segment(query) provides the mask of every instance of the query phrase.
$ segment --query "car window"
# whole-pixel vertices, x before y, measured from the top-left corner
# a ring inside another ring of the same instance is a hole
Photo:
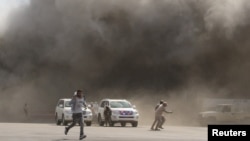
[[[105,101],[104,101],[101,103],[101,107],[104,107],[105,106],[107,102]]]
[[[129,102],[125,101],[111,101],[110,103],[110,107],[113,108],[132,108],[131,104]]]
[[[63,105],[63,100],[61,100],[58,102],[58,106],[61,105]]]

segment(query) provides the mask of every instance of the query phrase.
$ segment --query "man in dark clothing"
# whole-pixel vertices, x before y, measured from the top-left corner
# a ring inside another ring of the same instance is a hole
[[[28,107],[27,103],[25,103],[24,108],[24,112],[26,117],[28,117]]]
[[[112,112],[109,106],[107,105],[106,105],[104,110],[105,124],[107,127],[108,123],[110,127],[111,125],[111,118]]]
[[[84,106],[86,109],[86,104],[81,90],[77,90],[74,95],[71,101],[70,100],[72,115],[73,120],[72,124],[71,124],[67,127],[65,127],[65,135],[67,135],[68,131],[73,127],[75,126],[77,122],[79,123],[80,127],[80,135],[79,139],[81,140],[87,137],[86,136],[85,134],[84,136],[84,132],[83,130],[84,126],[83,119],[83,114],[82,116],[83,112],[82,107]]]

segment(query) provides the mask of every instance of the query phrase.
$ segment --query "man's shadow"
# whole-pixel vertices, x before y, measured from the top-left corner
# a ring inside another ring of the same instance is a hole
[[[65,139],[61,139],[51,140],[54,141],[79,141],[79,139],[74,139],[76,138],[72,139],[68,139],[64,138]]]

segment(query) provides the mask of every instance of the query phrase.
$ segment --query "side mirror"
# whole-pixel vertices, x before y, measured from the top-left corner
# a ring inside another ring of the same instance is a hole
[[[59,107],[62,108],[63,108],[63,104],[60,104]]]
[[[92,107],[90,104],[86,106],[89,108],[93,108]]]
[[[135,105],[131,106],[135,109],[136,109],[136,106]]]

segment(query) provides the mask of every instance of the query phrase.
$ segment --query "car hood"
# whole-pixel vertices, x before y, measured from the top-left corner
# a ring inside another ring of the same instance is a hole
[[[112,111],[138,111],[136,109],[132,108],[111,108]]]
[[[92,111],[88,108],[85,110],[85,108],[82,108],[83,111],[91,111],[90,112]],[[67,110],[71,110],[71,107],[66,107],[63,109]]]

